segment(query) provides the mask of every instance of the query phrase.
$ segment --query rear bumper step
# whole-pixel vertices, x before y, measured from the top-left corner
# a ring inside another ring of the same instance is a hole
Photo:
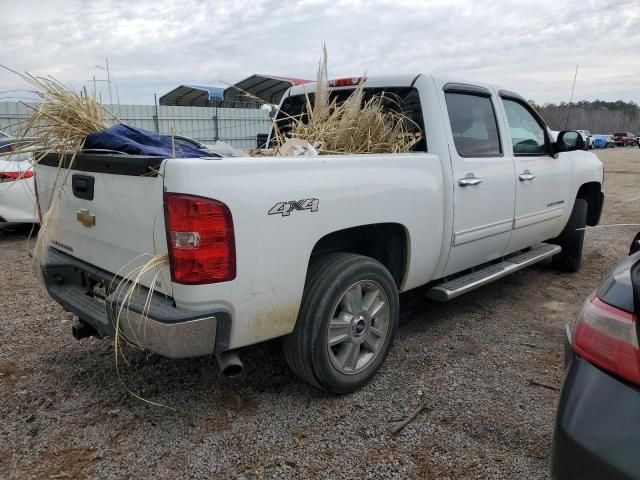
[[[557,245],[547,244],[541,244],[524,253],[518,253],[505,258],[501,262],[487,266],[470,273],[455,278],[440,284],[430,289],[428,295],[430,298],[441,301],[447,301],[512,273],[557,254],[561,252],[561,247]]]
[[[154,293],[149,304],[145,307],[149,290],[140,286],[122,310],[118,327],[118,333],[124,336],[128,341],[145,349],[170,358],[182,358],[206,355],[225,350],[228,338],[224,338],[230,329],[230,315],[227,311],[204,312],[189,311],[175,307],[171,299],[159,293]],[[50,248],[47,262],[43,269],[43,276],[49,295],[68,311],[73,313],[96,330],[100,336],[114,336],[116,331],[116,320],[122,304],[122,290],[109,292],[103,300],[91,294],[93,285],[98,282],[115,286],[119,279],[114,280],[114,276],[60,251]]]

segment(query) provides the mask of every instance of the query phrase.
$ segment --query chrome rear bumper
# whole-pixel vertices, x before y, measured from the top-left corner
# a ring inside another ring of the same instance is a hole
[[[50,247],[47,261],[42,270],[46,287],[50,296],[65,308],[93,327],[100,337],[118,335],[137,346],[170,358],[183,358],[207,355],[227,350],[231,318],[229,312],[221,310],[204,312],[186,310],[176,307],[172,298],[154,291],[148,301],[149,290],[141,286],[131,298],[123,302],[123,291],[108,292],[104,298],[98,298],[94,293],[94,287],[98,282],[107,285],[117,285],[113,275]]]

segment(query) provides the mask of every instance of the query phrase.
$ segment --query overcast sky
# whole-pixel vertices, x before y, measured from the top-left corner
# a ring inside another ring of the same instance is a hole
[[[408,1],[311,0],[296,2],[285,0],[224,1],[112,0],[0,0],[0,63],[20,71],[52,76],[78,89],[94,75],[99,79],[106,76],[98,67],[108,56],[111,73],[117,82],[121,103],[153,103],[153,93],[160,95],[182,83],[213,85],[221,82],[232,83],[256,72],[313,79],[323,41],[329,50],[329,77],[403,73],[439,72],[469,80],[478,80],[502,85],[540,103],[568,101],[576,63],[580,65],[574,99],[633,100],[640,103],[640,6],[637,1],[612,0],[462,1]],[[0,100],[16,94],[7,91],[27,88],[15,75],[0,70]]]

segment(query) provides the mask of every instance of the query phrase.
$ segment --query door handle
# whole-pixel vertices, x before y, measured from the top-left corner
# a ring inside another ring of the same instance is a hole
[[[458,180],[458,184],[463,187],[465,187],[477,185],[481,183],[483,179],[477,178],[473,173],[469,173],[465,177]]]
[[[524,172],[519,175],[519,180],[522,181],[531,181],[535,179],[536,177],[536,175],[532,174],[529,170],[525,170]]]

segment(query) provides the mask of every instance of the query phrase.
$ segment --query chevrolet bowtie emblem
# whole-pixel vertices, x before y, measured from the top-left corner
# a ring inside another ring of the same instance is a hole
[[[91,214],[87,209],[81,209],[76,212],[76,218],[78,222],[82,223],[85,227],[90,228],[96,225],[96,219],[95,215]]]

